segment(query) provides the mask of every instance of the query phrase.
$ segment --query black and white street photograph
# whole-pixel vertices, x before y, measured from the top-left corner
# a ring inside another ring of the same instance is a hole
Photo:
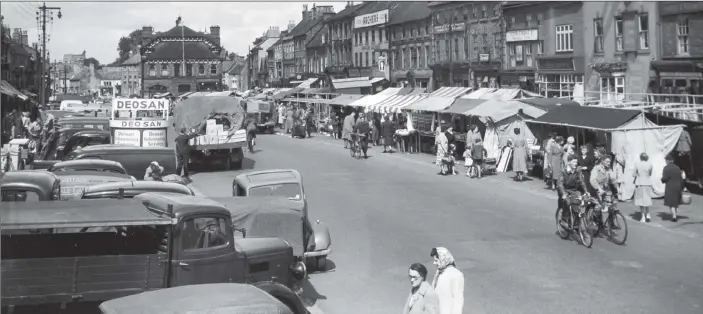
[[[255,1],[110,1],[40,2],[0,1],[0,129],[0,306],[2,314],[600,314],[703,314],[703,2],[663,1],[341,1],[333,2]]]

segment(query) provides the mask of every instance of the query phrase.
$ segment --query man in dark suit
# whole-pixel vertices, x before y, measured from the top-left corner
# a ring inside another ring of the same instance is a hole
[[[367,153],[368,147],[368,143],[370,132],[370,125],[366,119],[365,115],[361,114],[354,128],[356,134],[360,137],[359,140],[363,154],[364,154],[364,158],[368,158]]]
[[[188,167],[189,157],[191,149],[189,141],[193,138],[197,137],[199,135],[194,129],[191,133],[187,133],[185,128],[180,128],[180,134],[176,136],[175,140],[176,144],[177,166],[176,173],[181,176],[181,169],[183,172],[183,177],[187,182],[191,181],[189,177]]]
[[[383,153],[391,153],[393,152],[392,148],[395,131],[395,126],[391,120],[390,122],[390,116],[387,115],[381,125],[381,132],[383,139],[384,150]]]

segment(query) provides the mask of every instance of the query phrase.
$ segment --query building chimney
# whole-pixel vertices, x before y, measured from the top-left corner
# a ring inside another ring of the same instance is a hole
[[[220,45],[220,27],[216,25],[210,27],[210,35],[216,43],[218,45]]]
[[[294,21],[292,20],[290,20],[288,26],[287,25],[287,30],[288,32],[292,31],[292,30],[296,25]]]
[[[22,45],[27,46],[29,46],[28,37],[27,31],[23,31],[22,36],[21,34]]]
[[[142,47],[146,46],[147,43],[150,42],[153,36],[153,27],[149,26],[143,26],[141,33],[141,45]]]
[[[18,44],[22,44],[22,35],[21,37],[22,32],[20,28],[15,28],[14,30],[13,28],[12,39]]]
[[[307,20],[312,19],[312,12],[308,10],[308,8],[307,4],[305,4],[303,5],[302,18],[303,20]]]

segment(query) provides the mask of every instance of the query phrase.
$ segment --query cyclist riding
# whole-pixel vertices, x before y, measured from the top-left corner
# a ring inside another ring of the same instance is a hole
[[[581,170],[578,166],[578,160],[576,156],[572,155],[567,158],[567,162],[564,168],[558,177],[557,184],[557,188],[559,197],[558,204],[562,211],[562,217],[567,220],[570,216],[568,211],[572,203],[577,199],[581,197],[583,193],[587,193],[588,190]]]
[[[592,170],[590,175],[589,182],[593,188],[597,195],[599,199],[607,195],[612,196],[612,187],[616,181],[615,174],[610,167],[611,163],[611,157],[607,155],[603,155],[598,161],[598,164],[594,166]],[[603,206],[602,211],[607,212],[606,206]]]
[[[364,158],[368,158],[367,155],[368,145],[368,141],[370,130],[370,126],[363,114],[359,116],[359,121],[355,124],[353,129],[354,135],[359,137],[358,143],[364,155]]]

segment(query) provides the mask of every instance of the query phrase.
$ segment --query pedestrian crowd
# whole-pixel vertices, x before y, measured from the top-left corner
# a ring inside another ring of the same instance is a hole
[[[31,110],[23,112],[16,109],[13,110],[4,117],[2,123],[2,145],[6,144],[15,139],[28,139],[27,145],[31,158],[38,159],[43,159],[49,152],[52,148],[50,144],[54,141],[58,135],[55,129],[55,118],[52,114],[47,114],[45,119],[42,118],[38,106],[33,106]]]
[[[594,148],[589,142],[576,148],[574,137],[565,138],[553,132],[547,140],[544,146],[544,156],[543,172],[547,188],[558,192],[562,208],[569,195],[569,191],[580,190],[580,193],[587,193],[599,199],[616,199],[624,202],[624,187],[627,179],[635,184],[634,205],[639,207],[641,212],[640,221],[646,223],[651,221],[650,209],[654,195],[652,187],[652,182],[653,165],[647,153],[640,154],[631,177],[625,175],[625,161],[615,158],[613,152],[608,152],[602,144],[597,144]],[[678,208],[683,202],[683,195],[685,179],[685,172],[674,163],[674,156],[670,154],[666,156],[667,165],[663,169],[661,180],[665,185],[664,203],[670,210],[673,222],[678,221]]]

